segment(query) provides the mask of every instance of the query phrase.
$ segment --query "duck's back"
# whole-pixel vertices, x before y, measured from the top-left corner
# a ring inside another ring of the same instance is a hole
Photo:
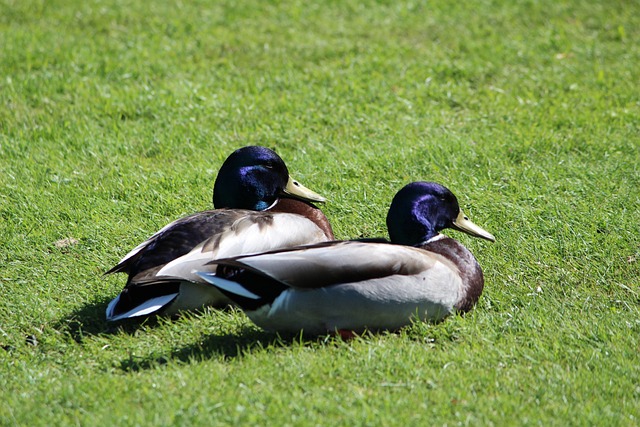
[[[179,219],[169,224],[132,250],[115,266],[104,274],[124,272],[129,275],[129,282],[140,273],[160,267],[188,253],[199,244],[211,236],[219,234],[235,221],[250,211],[221,209],[198,212]]]

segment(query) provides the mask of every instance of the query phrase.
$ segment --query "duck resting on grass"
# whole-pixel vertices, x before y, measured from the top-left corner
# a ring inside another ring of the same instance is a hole
[[[440,233],[444,228],[453,228],[479,238],[495,241],[494,236],[473,223],[463,213],[454,194],[442,185],[430,182],[414,182],[401,189],[393,199],[387,217],[387,224],[391,242],[357,241],[335,241],[215,261],[197,273],[240,306],[253,322],[264,329],[283,332],[303,332],[312,334],[361,332],[365,330],[395,330],[411,323],[413,319],[438,321],[455,311],[465,312],[471,309],[480,297],[484,284],[483,273],[474,256],[459,242]]]
[[[227,257],[325,241],[334,239],[331,227],[323,212],[308,202],[325,202],[324,198],[292,179],[283,160],[273,151],[263,147],[251,146],[236,150],[224,162],[215,181],[213,197],[214,210],[195,213],[172,222],[132,250],[116,265],[104,274],[123,272],[129,275],[123,291],[106,308],[106,319],[112,321],[154,314],[172,315],[182,310],[198,309],[204,306],[222,307],[231,301],[192,271],[217,258]]]

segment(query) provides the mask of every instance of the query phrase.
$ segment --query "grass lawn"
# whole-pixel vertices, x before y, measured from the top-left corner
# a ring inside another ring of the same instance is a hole
[[[640,3],[633,1],[326,1],[247,1],[0,0],[0,425],[544,425],[638,425],[640,418]],[[240,311],[207,311],[178,318],[114,325],[104,322],[105,304],[121,290],[125,277],[101,275],[138,243],[175,218],[210,207],[212,182],[222,161],[232,150],[251,143],[275,147],[297,179],[331,200],[324,208],[338,237],[386,236],[384,220],[390,199],[401,186],[413,180],[435,180],[451,188],[472,220],[497,236],[495,245],[448,231],[472,250],[485,270],[486,289],[474,311],[435,325],[418,323],[396,334],[375,334],[346,342],[337,338],[281,337],[257,329]]]

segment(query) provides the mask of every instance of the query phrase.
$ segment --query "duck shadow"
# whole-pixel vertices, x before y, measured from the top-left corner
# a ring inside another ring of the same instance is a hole
[[[208,335],[199,341],[174,350],[167,354],[153,353],[142,357],[130,356],[120,362],[120,369],[126,372],[136,372],[154,368],[171,362],[175,362],[187,364],[199,361],[216,358],[225,361],[229,361],[241,358],[254,352],[269,349],[290,347],[294,345],[308,345],[328,338],[308,335],[296,334],[284,335],[255,329],[247,326],[238,333],[224,333],[217,335]]]
[[[436,345],[436,341],[452,341],[444,337],[434,337],[424,333],[430,326],[421,325],[420,330],[376,331],[364,331],[357,334],[342,335],[338,334],[306,334],[302,332],[286,334],[261,330],[250,326],[244,326],[239,332],[208,335],[197,342],[172,350],[169,354],[153,352],[145,356],[137,356],[131,355],[120,362],[120,370],[127,372],[137,372],[156,368],[169,363],[189,364],[211,359],[218,359],[224,362],[230,362],[262,351],[273,352],[279,349],[296,347],[350,345],[355,341],[360,340],[368,341],[382,335],[402,336],[407,339],[431,346]]]
[[[105,313],[108,303],[112,300],[109,298],[104,298],[96,302],[88,303],[77,309],[67,316],[57,321],[54,326],[57,330],[68,333],[76,342],[81,343],[86,337],[102,335],[109,335],[119,333],[133,334],[142,327],[146,328],[159,326],[158,318],[154,316],[142,318],[122,320],[117,322],[110,322],[106,320]]]
[[[141,357],[132,355],[120,362],[120,368],[124,371],[139,371],[148,369],[174,361],[181,363],[188,363],[194,360],[204,360],[212,358],[220,358],[224,360],[231,360],[261,349],[270,348],[288,347],[296,343],[312,343],[327,338],[300,334],[281,334],[263,331],[246,325],[240,331],[210,335],[205,336],[197,342],[172,350],[169,354],[153,352],[146,356]],[[105,310],[111,298],[103,299],[83,305],[55,323],[55,329],[68,335],[79,344],[92,337],[119,334],[134,335],[138,330],[159,327],[166,322],[166,318],[155,316],[110,322],[105,319]],[[200,314],[206,309],[191,312],[187,315]],[[234,310],[231,306],[215,310]],[[171,320],[175,320],[181,315],[175,315]]]

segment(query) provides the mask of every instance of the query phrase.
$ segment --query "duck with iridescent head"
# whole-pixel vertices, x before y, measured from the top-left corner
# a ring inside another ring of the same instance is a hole
[[[460,243],[440,233],[444,228],[452,228],[494,242],[494,236],[470,221],[460,209],[456,196],[444,186],[431,182],[414,182],[401,189],[393,199],[387,217],[387,224],[391,242],[371,241],[335,241],[221,260],[197,272],[200,276],[236,302],[257,325],[268,330],[317,334],[348,331],[359,333],[365,330],[396,330],[416,320],[438,321],[455,311],[468,312],[480,298],[484,285],[482,269],[471,252]]]
[[[325,198],[308,189],[290,177],[284,161],[273,151],[264,147],[250,146],[236,150],[223,163],[214,184],[213,201],[215,209],[196,213],[179,219],[167,225],[132,250],[115,266],[104,274],[123,272],[128,274],[126,285],[120,294],[110,302],[106,310],[107,320],[112,321],[155,314],[172,315],[180,311],[196,309],[206,306],[220,307],[232,302],[192,271],[217,258],[241,255],[330,240],[334,238],[331,226],[325,215],[310,202],[324,202]]]

